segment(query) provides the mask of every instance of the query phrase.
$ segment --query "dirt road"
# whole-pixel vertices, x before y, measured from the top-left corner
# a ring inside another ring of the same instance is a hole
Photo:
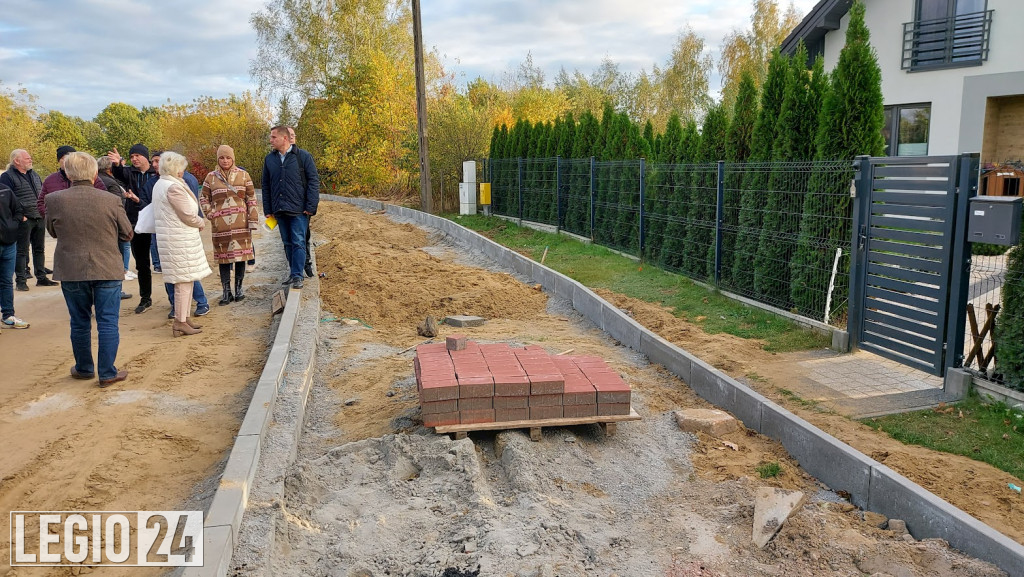
[[[218,307],[219,283],[213,275],[204,282],[213,310],[209,315],[195,319],[203,325],[203,334],[173,339],[166,313],[170,310],[159,275],[154,275],[154,308],[138,316],[132,311],[138,302],[137,282],[125,282],[124,289],[137,297],[122,302],[117,367],[129,371],[128,381],[100,390],[95,381],[77,381],[68,376],[72,362],[67,310],[59,287],[36,287],[30,281],[30,293],[16,292],[15,303],[18,316],[32,323],[28,330],[4,330],[0,337],[0,452],[0,510],[164,510],[201,509],[212,497],[214,482],[242,420],[253,386],[262,368],[271,337],[270,294],[276,289],[283,260],[277,236],[257,239],[258,268],[247,276],[248,299],[226,307]],[[65,569],[10,569],[7,539],[0,552],[0,575],[69,575]],[[95,569],[96,575],[125,575],[124,568]],[[0,519],[0,534],[8,535],[9,515]],[[132,575],[158,575],[162,571],[133,569]],[[47,238],[48,251],[52,256],[55,240]]]

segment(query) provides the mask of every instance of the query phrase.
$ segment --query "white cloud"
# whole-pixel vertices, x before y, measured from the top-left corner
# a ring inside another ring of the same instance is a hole
[[[8,87],[20,84],[38,96],[39,107],[91,118],[109,103],[121,101],[138,107],[190,101],[202,95],[221,97],[255,88],[248,76],[249,61],[256,56],[255,35],[249,24],[250,14],[264,6],[266,0],[182,0],[171,3],[144,2],[140,0],[57,0],[50,2],[22,2],[16,10],[6,10],[0,25],[0,78]],[[475,2],[464,0],[433,0],[422,3],[425,44],[446,56],[445,65],[468,80],[479,76],[496,81],[523,61],[528,52],[552,80],[561,67],[589,74],[608,56],[625,72],[636,72],[666,62],[677,34],[688,25],[704,37],[712,53],[729,30],[749,26],[750,0],[502,0]],[[815,4],[814,0],[798,0],[795,6],[805,13]]]

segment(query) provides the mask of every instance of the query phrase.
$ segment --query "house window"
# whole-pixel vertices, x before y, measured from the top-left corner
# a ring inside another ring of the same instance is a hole
[[[987,9],[987,0],[916,0],[916,21],[904,24],[903,68],[911,71],[933,68],[945,68],[981,65],[988,57],[992,12]]]
[[[883,129],[883,135],[885,143],[885,155],[890,156],[926,156],[928,152],[928,145],[930,125],[930,103],[887,106],[884,108],[885,118]]]

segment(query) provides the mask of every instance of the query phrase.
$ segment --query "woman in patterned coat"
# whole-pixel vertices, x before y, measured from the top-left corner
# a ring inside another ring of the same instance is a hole
[[[212,224],[212,239],[214,247],[214,257],[218,264],[224,294],[218,304],[223,305],[244,299],[243,284],[246,261],[254,257],[251,231],[259,225],[259,215],[253,182],[246,171],[236,166],[233,148],[222,144],[217,150],[218,168],[207,175],[202,187],[200,200],[203,211]],[[234,294],[231,289],[231,272],[233,262],[235,275]]]

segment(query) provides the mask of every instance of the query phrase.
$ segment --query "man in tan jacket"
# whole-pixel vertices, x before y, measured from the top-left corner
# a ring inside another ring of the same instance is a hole
[[[101,389],[126,379],[127,371],[119,371],[114,365],[119,343],[119,314],[121,287],[124,276],[123,261],[118,246],[118,240],[130,240],[133,235],[132,227],[118,198],[91,185],[98,175],[96,159],[86,153],[74,152],[67,155],[64,164],[65,173],[72,184],[70,188],[52,193],[46,197],[45,226],[50,235],[58,240],[54,256],[54,278],[60,281],[70,316],[71,340],[75,362],[70,371],[72,378],[91,379],[98,375]],[[97,360],[94,365],[91,347],[92,314],[96,319],[99,346]]]

